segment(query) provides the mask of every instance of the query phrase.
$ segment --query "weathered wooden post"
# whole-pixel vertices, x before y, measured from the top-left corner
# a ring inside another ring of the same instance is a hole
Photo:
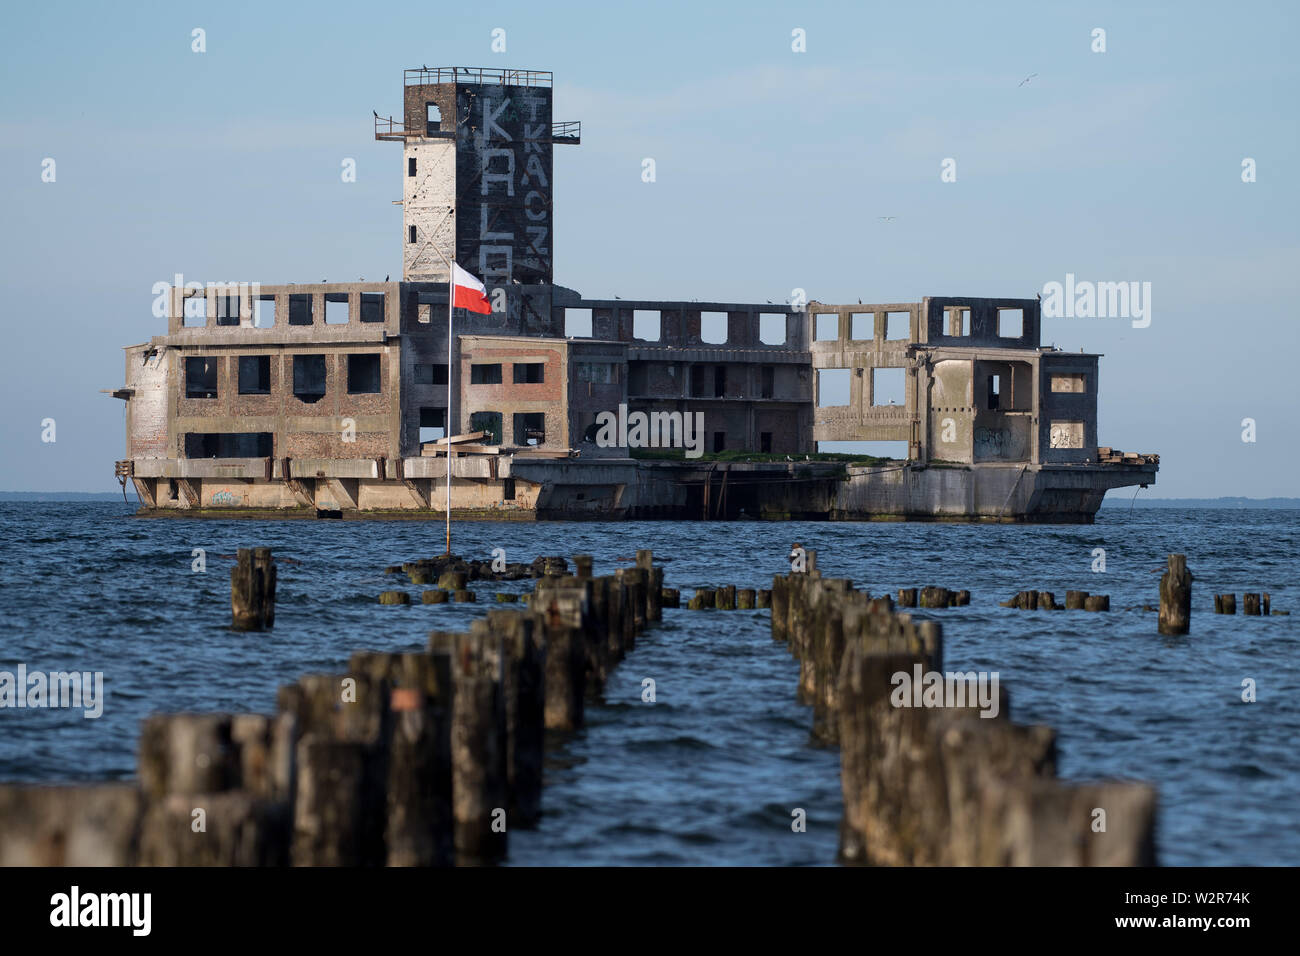
[[[1216,613],[1235,615],[1236,611],[1236,599],[1235,594],[1224,594],[1216,596]]]
[[[680,608],[680,593],[679,589],[667,588],[661,588],[661,607],[676,609]]]
[[[1066,595],[1066,601],[1065,605],[1066,609],[1083,609],[1089,592],[1078,590],[1067,590]]]
[[[1243,614],[1249,616],[1260,616],[1261,608],[1261,601],[1259,593],[1248,592],[1243,594]]]
[[[1269,592],[1264,592],[1262,595],[1262,601],[1261,610],[1263,616],[1269,616],[1271,612],[1271,598]]]
[[[917,607],[918,590],[914,588],[899,589],[897,603],[899,607]]]
[[[1052,610],[1056,609],[1054,592],[1040,591],[1037,597],[1037,610]]]
[[[589,554],[579,554],[573,556],[576,572],[576,576],[580,578],[591,578],[593,574],[593,556]]]
[[[1084,609],[1093,612],[1109,612],[1109,595],[1089,595],[1085,600]]]
[[[767,609],[771,607],[772,601],[772,589],[757,589],[755,599],[755,607],[759,609]]]
[[[1158,633],[1167,635],[1184,634],[1189,633],[1190,625],[1192,576],[1186,565],[1186,558],[1184,554],[1171,554],[1168,558],[1168,569],[1162,576],[1160,587],[1160,606],[1158,624]]]
[[[755,607],[756,595],[755,589],[739,589],[736,593],[736,607],[739,609],[752,609]]]
[[[642,571],[645,586],[646,602],[646,611],[645,618],[647,622],[656,622],[662,620],[663,594],[663,569],[653,565],[653,554],[651,550],[645,549],[636,551],[637,568]]]
[[[237,562],[231,573],[232,628],[236,630],[259,630],[273,626],[274,618],[273,604],[275,596],[275,569],[269,548],[247,549],[242,547],[238,552]]]
[[[534,826],[541,814],[543,748],[544,736],[545,648],[541,646],[535,617],[514,611],[492,610],[481,627],[500,636],[504,643],[504,685],[507,741],[506,766],[511,808],[510,819],[522,826]]]
[[[546,729],[574,731],[583,724],[587,666],[586,633],[588,607],[584,591],[574,588],[559,587],[552,585],[535,591],[535,604],[529,606],[539,613],[546,645],[545,666],[544,712]],[[631,615],[631,609],[624,608],[625,616]]]

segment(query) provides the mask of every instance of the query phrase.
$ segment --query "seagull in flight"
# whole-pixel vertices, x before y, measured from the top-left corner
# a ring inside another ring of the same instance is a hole
[[[882,221],[891,222],[893,221],[898,217],[894,216],[881,216],[877,217]]]
[[[1038,73],[1032,73],[1018,84],[1018,88],[1023,86],[1039,75]]]

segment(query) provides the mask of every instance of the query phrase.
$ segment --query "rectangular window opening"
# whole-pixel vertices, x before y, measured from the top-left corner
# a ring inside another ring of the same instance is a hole
[[[850,399],[850,369],[820,369],[815,371],[817,376],[817,407],[827,407],[848,406]]]
[[[772,432],[760,432],[760,453],[771,453],[772,449]]]
[[[762,313],[759,317],[759,334],[760,342],[764,344],[782,346],[787,344],[787,318],[785,314]]]
[[[1057,449],[1082,449],[1084,445],[1084,423],[1080,421],[1054,420],[1050,422],[1049,439],[1050,448]]]
[[[325,297],[325,324],[347,324],[349,320],[349,308],[348,295],[344,293],[327,293]]]
[[[987,410],[996,410],[1000,409],[1001,376],[997,374],[988,375],[987,384]]]
[[[839,339],[839,313],[817,313],[815,317],[815,341],[833,341]]]
[[[288,324],[292,326],[311,326],[314,320],[313,311],[313,296],[309,294],[289,294],[289,313]]]
[[[1055,393],[1083,393],[1086,389],[1086,377],[1084,373],[1072,373],[1070,374],[1052,374],[1051,379],[1051,391]]]
[[[495,411],[480,411],[470,414],[470,432],[485,431],[489,434],[484,441],[487,444],[498,445],[502,444],[502,413]]]
[[[381,293],[360,293],[360,321],[364,323],[383,323],[385,316],[385,295]]]
[[[270,357],[266,355],[255,355],[253,356],[240,356],[238,360],[238,393],[245,395],[270,395]]]
[[[728,317],[726,312],[702,312],[700,320],[700,337],[702,342],[710,344],[725,344],[728,339]]]
[[[419,440],[421,444],[436,441],[445,436],[445,408],[433,407],[420,407],[419,412]]]
[[[873,393],[872,406],[903,406],[905,402],[905,384],[906,370],[901,368],[877,368],[872,370],[873,382]]]
[[[910,325],[910,312],[902,311],[886,312],[886,325],[885,336],[886,340],[910,340],[911,336]]]
[[[185,359],[186,398],[216,399],[218,395],[217,359],[212,357],[190,357]]]
[[[412,156],[408,158],[408,169],[407,173],[408,177],[416,177],[417,161],[416,157]]]
[[[997,335],[1005,338],[1020,338],[1023,334],[1023,309],[997,309]]]
[[[513,363],[513,384],[539,384],[544,382],[545,362],[529,362],[527,363]]]
[[[216,326],[238,326],[240,322],[240,296],[236,295],[218,294],[216,298]]]
[[[850,329],[850,338],[857,341],[872,340],[875,336],[875,313],[864,313],[856,312],[851,314]]]
[[[302,402],[310,404],[318,402],[326,393],[327,376],[326,371],[326,359],[324,355],[294,355],[293,360],[293,389],[295,397]]]
[[[417,227],[414,225],[410,225],[408,229],[408,244],[415,244],[417,241]]]
[[[951,325],[950,335],[965,337],[971,335],[971,327],[970,320],[971,314],[969,308],[953,308],[950,313],[951,317],[950,319]]]
[[[348,354],[347,359],[347,390],[349,394],[373,394],[381,392],[381,356],[377,354]]]
[[[195,459],[228,458],[265,458],[273,456],[273,433],[186,433],[184,445],[186,458]]]
[[[200,291],[183,298],[183,327],[205,327],[207,322],[207,301],[205,292]]]
[[[545,413],[518,413],[513,416],[514,444],[518,446],[537,445],[545,444]]]
[[[774,397],[775,374],[775,366],[761,366],[761,377],[760,394],[763,399],[770,399]]]
[[[714,397],[725,397],[727,392],[727,376],[725,366],[720,365],[714,367]]]
[[[440,132],[441,128],[441,118],[440,109],[436,103],[426,102],[426,134],[430,134]]]
[[[253,302],[254,310],[253,323],[255,328],[273,328],[276,321],[276,296],[260,296]]]
[[[633,310],[633,337],[645,341],[659,341],[662,335],[661,322],[661,312],[650,310]]]
[[[583,309],[567,308],[563,311],[565,324],[564,331],[565,336],[571,338],[590,338],[592,334],[592,310],[588,308]]]
[[[492,364],[471,364],[471,372],[470,383],[475,385],[496,384],[502,384],[502,367],[500,363]]]
[[[716,453],[726,451],[726,439],[725,432],[719,431],[713,432],[713,440],[712,451]]]

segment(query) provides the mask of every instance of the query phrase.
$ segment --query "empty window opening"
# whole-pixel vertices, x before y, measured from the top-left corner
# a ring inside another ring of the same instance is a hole
[[[502,384],[502,367],[500,363],[493,364],[471,364],[471,384],[479,385],[490,384]]]
[[[347,324],[349,320],[349,310],[348,295],[344,293],[328,293],[325,297],[325,324]]]
[[[818,313],[815,317],[815,341],[832,341],[839,339],[839,313]]]
[[[1000,337],[1011,338],[1020,338],[1023,334],[1023,309],[997,309],[997,333]]]
[[[185,361],[186,398],[213,399],[218,398],[217,369],[217,359],[210,357],[189,357]]]
[[[350,354],[347,358],[347,390],[349,394],[372,394],[381,392],[381,358],[379,354]]]
[[[1084,445],[1084,423],[1080,421],[1069,421],[1055,420],[1050,423],[1049,440],[1050,448],[1057,449],[1082,449]]]
[[[969,336],[971,329],[969,308],[953,308],[950,314],[950,335],[955,336]]]
[[[253,302],[254,310],[253,323],[255,328],[270,328],[275,325],[276,317],[276,296],[260,296]]]
[[[420,407],[419,412],[419,441],[423,443],[437,441],[445,436],[445,408],[429,407]]]
[[[273,456],[273,433],[189,433],[185,435],[185,457],[193,459],[222,458],[264,458]]]
[[[270,394],[270,357],[265,355],[258,356],[240,356],[238,360],[238,393],[245,395],[265,395]]]
[[[408,177],[416,177],[417,161],[416,157],[412,156],[408,158],[408,171],[407,173]]]
[[[502,494],[503,500],[515,500],[515,478],[505,478],[502,482]]]
[[[1001,376],[997,374],[988,376],[987,383],[987,410],[998,410],[1000,406],[1001,382]]]
[[[850,369],[819,369],[817,373],[817,407],[848,406],[850,398]]]
[[[414,369],[414,383],[418,385],[446,385],[448,380],[448,370],[446,365],[441,363],[434,363],[430,364],[415,364]]]
[[[545,413],[518,413],[513,416],[514,444],[518,446],[535,445],[541,445],[545,443]]]
[[[873,390],[872,404],[876,406],[901,406],[905,404],[905,369],[899,368],[877,368],[872,370]]]
[[[530,362],[526,363],[513,363],[513,384],[539,384],[544,382],[545,363],[541,362]]]
[[[564,335],[571,338],[580,337],[588,338],[592,336],[592,310],[588,308],[584,309],[576,309],[570,308],[565,310],[565,324]]]
[[[221,326],[238,326],[240,322],[240,296],[234,295],[218,294],[216,298],[216,325]]]
[[[774,397],[775,373],[775,366],[761,366],[760,393],[761,397],[765,399],[770,399]]]
[[[886,323],[885,336],[886,340],[910,340],[911,336],[910,323],[910,312],[902,311],[886,312]]]
[[[878,458],[904,461],[908,459],[908,441],[899,441],[871,440],[873,441],[818,441],[816,450],[821,453],[860,455],[863,459]]]
[[[727,378],[726,367],[719,365],[714,368],[714,397],[725,397],[727,390]]]
[[[205,327],[207,320],[207,305],[206,292],[198,291],[186,297],[183,302],[183,326],[188,327]]]
[[[408,231],[408,244],[415,244],[417,241],[417,227],[414,225],[410,225]]]
[[[470,432],[484,431],[488,433],[484,441],[488,444],[497,445],[502,444],[502,413],[495,411],[481,411],[470,414]]]
[[[1083,393],[1086,389],[1086,379],[1084,373],[1073,373],[1071,374],[1055,374],[1051,376],[1051,391],[1058,393]]]
[[[634,338],[646,341],[659,341],[662,335],[661,324],[661,315],[658,311],[648,310],[633,310],[633,334]]]
[[[772,314],[759,314],[759,338],[761,343],[769,345],[785,345],[787,341],[787,316],[783,314]]]
[[[712,344],[725,344],[728,339],[728,317],[726,312],[702,312],[700,322],[700,337],[702,342]]]
[[[289,312],[288,325],[313,325],[314,318],[313,313],[313,296],[309,294],[289,294]]]
[[[771,453],[772,449],[772,432],[760,432],[760,453]]]
[[[712,451],[716,453],[726,451],[726,439],[725,432],[718,431],[713,433]]]
[[[580,362],[576,364],[576,381],[594,384],[604,384],[617,383],[619,379],[617,372],[619,367],[612,363]]]
[[[304,403],[317,403],[326,393],[326,360],[324,355],[294,355],[293,360],[293,390],[296,397]]]
[[[364,323],[383,323],[385,316],[385,295],[381,293],[360,293],[360,321]]]
[[[851,313],[850,339],[855,340],[872,340],[875,336],[875,313]]]
[[[168,479],[168,500],[176,500],[178,496],[178,487],[175,479]]]
[[[440,109],[436,103],[426,103],[426,134],[432,134],[440,131],[441,127],[441,118]]]

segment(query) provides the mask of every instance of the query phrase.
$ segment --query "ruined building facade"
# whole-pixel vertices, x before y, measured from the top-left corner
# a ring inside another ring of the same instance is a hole
[[[1125,456],[1097,447],[1097,357],[1040,347],[1038,301],[925,297],[920,303],[838,306],[587,299],[553,282],[553,146],[581,142],[578,123],[552,121],[550,73],[458,68],[406,70],[401,117],[375,117],[375,138],[402,144],[402,281],[228,286],[179,284],[166,294],[167,334],[126,349],[126,382],[112,393],[127,402],[127,454],[117,467],[151,513],[262,512],[281,514],[432,513],[443,508],[447,466],[442,436],[481,432],[483,436],[452,456],[452,508],[462,514],[535,517],[938,517],[993,520],[1090,520],[1107,488],[1154,480],[1154,456]],[[656,460],[595,442],[598,416],[624,406],[628,412],[703,414],[702,459]],[[906,460],[860,465],[805,460],[823,441],[906,441]],[[494,312],[483,315],[458,310],[448,336],[446,259],[483,278]],[[847,376],[847,404],[830,404],[828,382]],[[754,452],[755,461],[714,460],[717,452]]]

